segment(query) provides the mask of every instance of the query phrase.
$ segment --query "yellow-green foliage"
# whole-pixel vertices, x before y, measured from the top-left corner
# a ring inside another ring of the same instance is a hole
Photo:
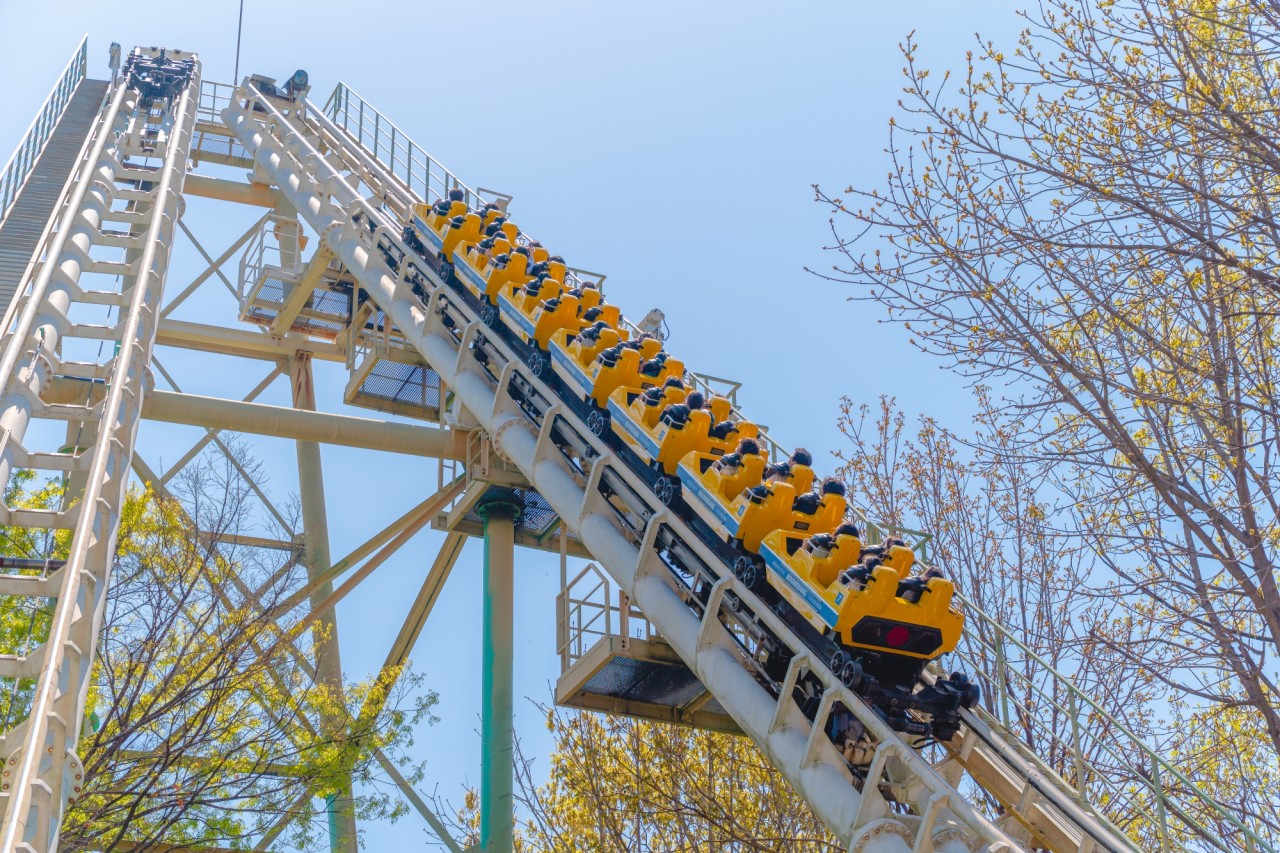
[[[281,838],[303,849],[316,849],[328,826],[311,801],[343,789],[347,775],[367,776],[374,746],[401,758],[416,725],[428,718],[436,696],[423,688],[419,677],[397,670],[336,690],[313,682],[305,656],[314,639],[296,627],[297,617],[273,610],[299,578],[293,566],[272,584],[267,581],[278,566],[228,542],[235,519],[211,536],[198,535],[182,505],[145,488],[130,489],[120,524],[111,588],[78,752],[87,770],[83,789],[67,808],[61,844],[68,849],[99,848],[120,840],[250,848],[267,828],[283,823]],[[10,649],[29,648],[44,637],[53,602],[0,601],[0,633]],[[4,555],[59,560],[66,555],[67,535],[7,528],[3,540]],[[36,487],[30,472],[19,472],[5,495],[11,506],[51,507],[62,500],[62,481],[52,480]],[[394,819],[406,811],[399,799],[372,791],[356,804],[366,818]],[[23,717],[32,684],[24,682],[12,695],[12,720]],[[348,721],[330,734],[322,733],[323,718]],[[245,596],[244,590],[262,586],[262,599]],[[378,708],[353,724],[363,707]],[[418,776],[421,768],[408,767],[405,775]]]
[[[832,853],[844,850],[752,743],[744,737],[585,712],[548,711],[547,724],[555,740],[547,782],[536,786],[528,762],[519,769],[521,813],[516,850],[526,852],[552,850],[562,853],[612,853],[619,850],[703,851],[736,849],[782,853]],[[478,841],[479,801],[475,790],[469,791],[459,812],[459,834],[464,844]]]

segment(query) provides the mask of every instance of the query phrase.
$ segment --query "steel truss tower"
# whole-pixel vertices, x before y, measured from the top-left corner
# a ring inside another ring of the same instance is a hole
[[[1195,821],[1214,801],[996,623],[970,608],[971,668],[982,680],[989,706],[967,713],[955,740],[924,752],[908,744],[852,692],[766,607],[753,612],[796,653],[776,689],[754,674],[740,615],[758,602],[731,573],[720,574],[705,602],[681,589],[661,556],[678,546],[709,567],[719,561],[610,451],[427,265],[415,263],[400,234],[414,203],[435,201],[454,187],[481,198],[342,84],[323,106],[309,101],[303,79],[281,86],[255,76],[230,86],[203,80],[197,55],[176,50],[138,49],[113,62],[111,83],[88,80],[82,44],[0,179],[0,294],[10,295],[0,358],[0,481],[19,469],[64,475],[68,498],[55,510],[0,507],[4,527],[70,531],[67,559],[0,577],[3,606],[53,599],[50,629],[22,654],[0,657],[0,683],[30,691],[29,712],[0,736],[0,851],[53,851],[64,806],[80,792],[84,774],[76,755],[125,490],[132,475],[160,490],[206,446],[226,448],[222,431],[291,439],[296,447],[302,525],[295,531],[249,470],[239,470],[291,537],[247,542],[303,562],[308,577],[295,598],[308,624],[324,627],[310,664],[319,683],[342,685],[335,606],[422,528],[447,531],[385,662],[387,672],[406,660],[468,536],[485,537],[484,640],[483,851],[511,846],[511,580],[513,547],[538,547],[595,561],[572,578],[564,571],[557,611],[562,672],[556,695],[560,703],[744,733],[754,741],[820,817],[853,850],[889,853],[980,850],[1131,851],[1142,849],[1272,850],[1242,822],[1223,815],[1227,838]],[[439,460],[432,493],[339,560],[331,554],[320,448],[325,443]],[[242,401],[183,393],[156,353],[168,347],[203,361],[266,365],[266,376]],[[1019,716],[1020,685],[1003,668],[1013,660],[1068,696],[1067,732]],[[188,198],[261,213],[216,256],[185,217]],[[136,437],[141,419],[205,428],[205,437],[161,475]],[[407,417],[397,421],[318,411],[315,363],[335,363],[347,370],[344,403]],[[850,710],[867,732],[867,763],[855,775],[825,733],[837,702]],[[1117,784],[1085,757],[1111,745],[1115,755],[1144,755],[1143,784]],[[237,314],[196,323],[173,315],[210,287],[234,295]],[[355,820],[348,789],[329,799],[333,850],[355,850]],[[1060,778],[1012,732],[1014,722],[1071,756],[1072,778]],[[206,268],[190,282],[166,280],[179,234],[199,250]],[[391,762],[379,754],[382,767],[450,850],[461,849]],[[794,689],[810,675],[822,685],[816,712],[801,710]],[[256,401],[276,380],[290,382],[289,407]],[[591,465],[577,469],[562,449],[567,435]],[[978,791],[1001,806],[998,818],[975,806]],[[612,499],[620,494],[640,509],[621,515]],[[1120,815],[1141,820],[1141,832],[1112,823]],[[1002,664],[992,673],[974,664],[989,654]],[[340,732],[350,721],[333,715],[320,723]]]

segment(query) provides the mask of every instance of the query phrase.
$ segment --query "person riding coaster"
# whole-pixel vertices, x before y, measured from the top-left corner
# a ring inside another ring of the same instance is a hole
[[[914,553],[896,539],[864,549],[856,526],[843,519],[848,509],[844,483],[829,477],[815,488],[811,454],[799,448],[787,461],[767,465],[758,427],[739,418],[725,398],[706,399],[685,385],[683,365],[662,351],[661,342],[647,335],[631,339],[615,306],[604,303],[596,286],[572,287],[563,261],[534,241],[518,245],[519,230],[492,203],[468,213],[465,192],[456,187],[430,210],[415,212],[410,248],[423,254],[449,243],[440,260],[462,258],[475,279],[459,275],[459,280],[489,306],[520,301],[521,314],[535,329],[528,339],[551,352],[553,365],[579,377],[563,386],[579,393],[594,415],[613,414],[613,434],[625,422],[653,441],[652,452],[635,452],[659,470],[655,491],[662,485],[677,496],[687,477],[699,481],[703,495],[689,504],[699,516],[711,515],[723,546],[741,550],[733,570],[752,591],[788,602],[794,614],[818,614],[819,590],[845,596],[828,603],[836,612],[835,622],[806,620],[821,639],[815,648],[830,651],[831,668],[874,706],[898,731],[948,738],[959,727],[957,709],[977,701],[977,688],[957,673],[916,688],[925,662],[954,648],[963,618],[950,606],[952,586],[936,567],[913,573]],[[789,563],[797,579],[807,570],[808,580],[785,585],[770,555]],[[511,312],[493,313],[484,320],[511,333],[519,326]],[[932,728],[909,716],[917,710],[933,716]],[[719,509],[715,514],[696,511],[702,503]],[[849,625],[851,608],[859,618]],[[422,239],[427,230],[437,239]]]

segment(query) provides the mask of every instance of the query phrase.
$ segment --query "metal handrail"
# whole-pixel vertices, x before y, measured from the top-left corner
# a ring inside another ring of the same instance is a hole
[[[236,86],[232,84],[222,83],[214,81],[202,81],[199,96],[196,115],[198,121],[206,121],[220,124],[220,111],[231,102]]]
[[[616,589],[609,576],[595,562],[588,562],[576,575],[563,581],[563,586],[557,596],[557,652],[561,659],[561,672],[566,671],[586,654],[591,639],[597,640],[612,636],[650,640],[656,636],[652,626],[621,591]]]
[[[1093,772],[1093,785],[1099,785],[1113,795],[1112,803],[1124,800],[1145,813],[1151,829],[1158,832],[1163,849],[1173,849],[1182,843],[1173,838],[1167,823],[1175,820],[1185,825],[1189,832],[1223,850],[1239,849],[1195,818],[1188,800],[1213,813],[1239,832],[1249,849],[1279,853],[1277,846],[1264,838],[1161,756],[1126,725],[1111,714],[1037,652],[1015,637],[1010,631],[971,600],[956,591],[955,596],[963,606],[967,617],[974,618],[993,631],[998,645],[984,643],[981,631],[966,631],[966,641],[988,652],[1000,670],[999,677],[981,673],[997,690],[996,701],[1008,702],[1006,679],[1011,673],[1031,687],[1033,691],[1070,719],[1073,729],[1078,726],[1085,731],[1097,731],[1098,726],[1128,742],[1147,763],[1147,768],[1139,768],[1122,784],[1140,786],[1153,796],[1158,814],[1152,815],[1122,792],[1120,783],[1110,783],[1108,774],[1086,759],[1080,743],[1074,736],[1069,744],[1050,731],[1042,732],[1046,737],[1057,741],[1070,752],[1080,773]],[[1065,709],[1033,683],[1033,677],[1017,671],[1008,665],[1009,646],[1023,657],[1021,662],[1033,665],[1045,678],[1059,687],[1069,699]],[[1134,756],[1125,754],[1096,736],[1092,742],[1108,755],[1128,764]],[[1161,782],[1163,778],[1183,787],[1175,798]],[[1009,721],[1006,710],[997,719],[1007,730]],[[962,654],[976,668],[976,656]],[[1036,716],[1025,709],[1025,720],[1034,721]]]
[[[412,204],[414,196],[430,204],[444,197],[450,189],[462,189],[467,207],[476,208],[486,201],[485,194],[495,196],[499,194],[470,187],[417,144],[400,128],[348,86],[340,81],[318,113],[348,134],[389,172],[390,176],[401,182],[408,195],[403,201],[406,206]],[[566,286],[579,286],[588,283],[600,287],[605,279],[605,275],[571,267],[567,269]],[[769,460],[779,461],[788,457],[789,453],[762,428],[758,439],[766,445]],[[718,393],[710,381],[728,381],[687,372],[686,380],[697,389],[708,395]],[[639,334],[639,329],[623,316],[619,325],[633,335]],[[526,244],[532,239],[521,231],[517,243]],[[730,410],[740,418],[744,417],[735,404]]]
[[[25,182],[81,80],[85,79],[87,66],[87,35],[85,35],[71,57],[47,98],[0,174],[0,223],[3,223],[14,201]]]

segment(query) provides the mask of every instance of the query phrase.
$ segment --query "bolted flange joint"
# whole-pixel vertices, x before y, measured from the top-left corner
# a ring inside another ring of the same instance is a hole
[[[861,831],[855,838],[850,848],[850,853],[859,853],[863,851],[879,850],[878,842],[882,842],[890,836],[898,836],[906,845],[911,845],[914,836],[907,827],[898,821],[889,819],[882,819],[871,822],[862,827]]]

